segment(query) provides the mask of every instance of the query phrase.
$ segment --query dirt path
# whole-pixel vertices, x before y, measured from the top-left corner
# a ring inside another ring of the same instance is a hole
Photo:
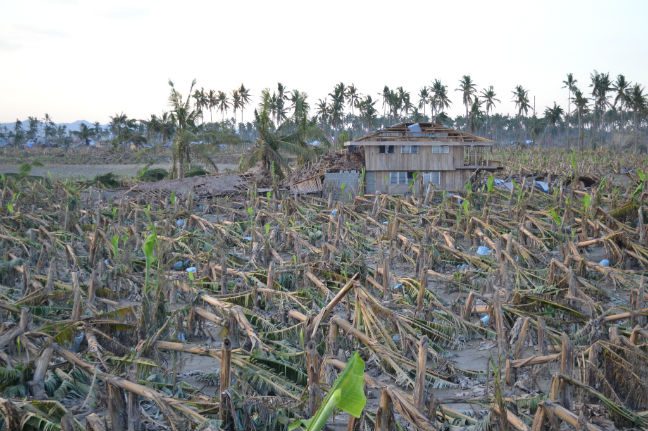
[[[134,177],[141,168],[145,166],[144,164],[102,164],[80,165],[47,164],[41,167],[33,167],[31,171],[31,175],[38,176],[45,176],[50,175],[56,178],[93,178],[98,175],[102,175],[111,172],[119,176],[130,177]],[[0,173],[18,173],[20,169],[20,164],[8,164],[0,163]],[[233,164],[217,164],[220,172],[225,172],[228,170],[237,170],[237,165]],[[170,163],[151,164],[150,168],[157,168],[170,169]]]

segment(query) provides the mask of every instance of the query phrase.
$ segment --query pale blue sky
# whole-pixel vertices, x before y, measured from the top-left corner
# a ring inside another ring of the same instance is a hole
[[[454,90],[462,74],[471,74],[480,88],[493,84],[502,102],[496,111],[512,112],[511,91],[518,83],[529,89],[539,112],[555,100],[565,108],[567,95],[561,84],[567,72],[574,72],[580,86],[588,92],[589,74],[595,69],[615,75],[623,72],[631,82],[648,83],[648,1],[637,0],[597,1],[354,1],[260,1],[81,0],[0,0],[0,123],[47,112],[57,121],[86,120],[107,122],[110,115],[121,112],[138,119],[166,110],[169,78],[184,92],[194,76],[201,87],[231,91],[243,82],[256,97],[264,87],[275,87],[277,82],[308,92],[311,105],[330,91],[336,82],[354,83],[362,93],[376,95],[384,85],[402,85],[414,94],[437,77]],[[463,111],[459,93],[452,91],[452,115]]]

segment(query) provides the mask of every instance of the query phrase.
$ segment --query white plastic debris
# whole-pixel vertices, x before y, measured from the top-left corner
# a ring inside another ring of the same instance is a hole
[[[182,219],[177,219],[175,223],[178,228],[183,228],[185,225],[186,224],[186,220],[181,218]]]
[[[481,256],[487,256],[491,254],[491,249],[485,246],[479,246],[477,249],[477,254]]]
[[[480,320],[483,326],[488,326],[490,322],[490,317],[487,313],[480,318]]]
[[[599,265],[606,267],[609,267],[610,265],[610,261],[607,259],[602,259],[599,263]]]
[[[545,193],[549,193],[549,187],[548,183],[544,181],[540,181],[536,180],[534,183],[536,188],[537,188],[544,192]]]
[[[190,267],[186,268],[186,272],[189,273],[195,273],[197,272],[197,268],[192,266],[193,267]]]

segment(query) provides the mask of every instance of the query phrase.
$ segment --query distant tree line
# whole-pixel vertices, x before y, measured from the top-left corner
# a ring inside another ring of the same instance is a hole
[[[613,141],[645,151],[648,132],[648,97],[642,84],[630,81],[621,73],[614,80],[609,73],[593,71],[588,82],[580,85],[570,72],[561,84],[566,93],[566,109],[556,102],[537,111],[529,90],[521,85],[514,86],[509,94],[516,110],[514,115],[497,113],[497,108],[505,94],[500,96],[492,85],[479,87],[470,75],[462,75],[454,89],[436,78],[413,94],[401,86],[393,88],[386,86],[377,94],[362,93],[354,84],[337,83],[327,96],[311,104],[306,92],[278,83],[275,90],[265,89],[259,94],[260,102],[251,119],[245,123],[245,112],[251,102],[252,92],[242,84],[231,91],[196,88],[194,83],[180,106],[178,99],[170,99],[170,109],[160,115],[153,114],[147,119],[133,119],[122,113],[111,116],[109,125],[81,125],[79,130],[69,132],[65,126],[55,124],[47,113],[42,119],[30,116],[25,123],[17,119],[13,127],[0,128],[0,139],[9,145],[20,146],[28,142],[39,144],[66,147],[73,143],[86,144],[95,141],[111,144],[115,149],[147,146],[171,146],[182,127],[182,105],[195,114],[185,126],[190,131],[192,143],[233,144],[243,142],[255,143],[269,132],[304,141],[315,146],[341,143],[375,129],[399,122],[433,122],[485,136],[501,143],[535,143],[539,145],[563,145],[577,147],[604,145]],[[464,113],[451,118],[448,112],[453,103],[452,95],[457,95]],[[221,116],[214,122],[214,110]]]

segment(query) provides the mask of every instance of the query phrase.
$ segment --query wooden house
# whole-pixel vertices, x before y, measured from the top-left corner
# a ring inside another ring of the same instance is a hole
[[[465,184],[476,171],[491,171],[502,169],[497,162],[491,160],[492,140],[432,123],[403,123],[385,128],[345,144],[350,152],[358,151],[364,153],[364,166],[365,170],[364,189],[366,193],[406,194],[419,187],[427,188],[427,184],[431,184],[438,189],[450,191],[463,191]]]

